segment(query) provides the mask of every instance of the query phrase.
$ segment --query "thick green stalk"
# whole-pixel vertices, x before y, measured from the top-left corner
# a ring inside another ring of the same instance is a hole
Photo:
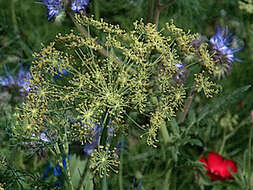
[[[120,190],[123,190],[123,151],[120,151],[120,163],[119,168],[120,166],[119,171],[119,176],[118,174],[119,178],[119,186]]]
[[[171,168],[170,170],[169,167],[171,161],[172,160],[168,159],[167,166],[166,168],[168,168],[166,173],[164,182],[163,183],[163,189],[161,190],[168,190],[169,188],[169,180],[171,172]],[[164,124],[160,127],[160,130],[162,134],[162,136],[164,140],[164,146],[168,146],[167,145],[169,141],[169,136],[165,121],[164,120]]]
[[[171,173],[171,169],[168,169],[168,170],[165,177],[163,184],[163,186],[162,190],[168,190],[170,185],[169,182],[170,177]]]
[[[164,141],[164,143],[166,146],[169,141],[169,136],[167,128],[165,124],[164,125],[160,127],[160,130],[162,134]]]
[[[70,168],[69,164],[70,162],[68,154],[66,157],[66,174],[67,178],[68,188],[70,190],[74,190],[73,184],[71,179]]]
[[[105,175],[102,182],[102,190],[108,190],[107,179],[106,175]]]
[[[183,123],[185,119],[190,107],[195,94],[195,89],[194,87],[191,91],[189,96],[186,101],[184,106],[183,111],[180,115],[178,122],[179,123]]]
[[[54,148],[55,146],[55,149],[57,157],[58,162],[60,166],[64,172],[66,177],[67,183],[69,187],[68,186],[68,190],[74,190],[73,185],[71,179],[69,165],[69,160],[68,155],[67,153],[66,160],[66,169],[63,167],[61,158],[62,154],[62,153],[59,146],[57,142],[56,141]],[[68,150],[64,150],[63,149],[64,153],[68,152]],[[65,148],[66,146],[64,145],[63,147]],[[68,149],[68,146],[67,147]]]
[[[98,0],[93,0],[94,9],[95,17],[96,20],[99,20],[100,16],[100,12]]]
[[[171,4],[175,2],[175,0],[170,0],[169,2],[162,5],[160,4],[160,0],[156,0],[154,10],[155,8],[154,12],[154,16],[153,21],[154,24],[158,25],[159,21],[160,13],[162,9],[166,8]]]
[[[84,169],[80,180],[78,184],[77,190],[80,190],[82,187],[84,180],[85,179],[87,175],[89,170],[88,171],[89,162],[89,158],[88,161],[87,160],[86,165]]]
[[[161,11],[159,7],[160,5],[160,0],[156,0],[155,3],[154,11],[153,22],[154,24],[158,25],[159,21],[160,11]]]
[[[12,0],[11,2],[11,6],[12,20],[13,25],[14,29],[14,31],[17,35],[18,33],[18,25],[15,12],[15,6],[16,0]]]
[[[169,182],[169,181],[171,174],[172,169],[170,167],[171,160],[169,159],[168,158],[167,167],[165,168],[169,168],[167,170],[163,184],[163,186],[162,190],[169,190],[170,185]]]
[[[67,135],[67,127],[68,126],[64,125],[64,130],[63,143],[64,155],[66,155],[66,177],[68,185],[68,189],[70,190],[74,190],[74,189],[71,178],[70,169],[69,163],[70,163],[69,157],[70,158],[68,155],[69,155],[69,145]]]
[[[146,23],[151,23],[152,22],[153,12],[155,1],[156,0],[149,0],[147,12],[147,16]]]
[[[248,150],[249,148],[248,153],[249,153],[248,157],[249,155],[248,166],[248,181],[250,189],[251,187],[251,181],[252,175],[251,164],[252,160],[251,158],[252,144],[252,128],[253,126],[251,126],[250,130],[249,145],[247,146],[249,146]]]
[[[219,154],[223,154],[222,153],[224,149],[227,138],[226,140],[226,128],[224,128],[223,135],[222,143],[220,147]]]

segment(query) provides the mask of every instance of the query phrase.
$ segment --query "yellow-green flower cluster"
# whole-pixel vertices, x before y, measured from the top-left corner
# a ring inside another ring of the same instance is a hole
[[[18,136],[39,138],[39,134],[45,131],[49,134],[53,134],[59,139],[63,131],[67,131],[69,140],[84,143],[89,140],[90,127],[94,122],[105,121],[110,118],[118,130],[126,130],[129,111],[134,111],[148,118],[143,129],[149,145],[156,146],[159,128],[169,122],[171,117],[175,117],[177,111],[182,108],[187,92],[184,84],[179,84],[174,80],[178,70],[177,63],[181,63],[187,55],[195,56],[200,65],[206,65],[203,69],[212,70],[212,60],[206,48],[202,48],[201,51],[194,49],[191,45],[196,36],[176,27],[173,23],[158,32],[156,26],[150,23],[145,25],[142,20],[135,22],[133,31],[127,32],[116,26],[81,15],[76,15],[76,23],[89,28],[93,27],[101,31],[104,36],[99,39],[91,33],[78,33],[73,31],[65,35],[58,34],[56,40],[47,46],[43,46],[40,52],[34,54],[35,60],[31,68],[31,90],[15,115],[17,122],[14,130]],[[213,93],[218,93],[212,88],[216,85],[209,81],[207,76],[202,73],[196,75],[195,81],[197,92],[203,90],[207,97],[211,97]],[[93,169],[98,170],[101,175],[106,173],[111,163],[111,153],[105,153],[105,149],[100,149],[94,152],[93,160],[97,156],[101,157],[101,167],[94,164]],[[58,79],[53,76],[67,70],[68,74]],[[137,120],[136,123],[144,123]]]
[[[243,1],[239,1],[239,7],[241,10],[245,10],[247,12],[251,14],[253,13],[253,0],[245,0]]]
[[[4,188],[2,184],[0,182],[0,190],[4,190]]]
[[[195,74],[195,80],[196,84],[195,85],[197,92],[201,92],[203,90],[204,93],[207,98],[209,98],[213,97],[213,95],[218,93],[219,91],[219,90],[214,82],[210,81],[210,78],[205,76],[204,77],[204,72],[197,74]]]
[[[118,172],[117,168],[118,168],[120,161],[119,163],[117,152],[116,154],[116,149],[110,150],[109,151],[109,147],[107,147],[99,146],[98,150],[95,150],[91,155],[90,165],[90,169],[91,169],[101,177],[108,176],[110,171],[114,171],[116,173]]]

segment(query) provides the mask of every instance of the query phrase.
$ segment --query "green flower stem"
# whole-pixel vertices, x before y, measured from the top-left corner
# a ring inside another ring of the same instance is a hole
[[[169,186],[170,186],[169,181],[171,174],[172,168],[169,167],[171,160],[169,159],[167,163],[167,167],[168,169],[167,170],[163,184],[163,186],[162,190],[166,190],[170,189]]]
[[[164,143],[166,146],[169,141],[169,136],[167,128],[165,124],[164,125],[160,127],[160,130],[162,134],[164,141]]]
[[[136,125],[139,129],[144,130],[146,130],[142,127],[134,120],[125,112],[123,113]]]
[[[119,189],[122,190],[123,190],[123,151],[120,151],[120,158],[119,173],[118,177],[119,175]]]
[[[98,0],[93,0],[94,10],[96,20],[98,20],[100,17],[100,12]]]
[[[74,189],[71,178],[70,169],[70,165],[69,167],[70,160],[68,154],[69,156],[69,145],[67,135],[67,127],[68,126],[64,125],[64,130],[63,143],[64,155],[66,155],[66,177],[69,189],[70,190],[74,190]]]
[[[195,88],[193,87],[190,93],[190,95],[187,99],[183,109],[183,111],[180,115],[178,123],[183,123],[188,112],[190,107],[195,94]]]
[[[98,141],[98,145],[102,145],[99,143],[101,143],[101,139],[105,130],[104,131],[105,128],[107,119],[109,114],[109,110],[107,110],[105,117],[102,124],[102,131],[100,136],[99,137]]]
[[[156,0],[149,0],[147,12],[147,18],[146,23],[151,23],[152,21],[153,12],[155,1]]]
[[[61,153],[58,143],[56,142],[54,147],[55,149],[56,154],[58,157],[61,156]]]
[[[223,132],[223,136],[222,143],[220,147],[219,154],[223,154],[222,153],[224,149],[227,138],[226,137],[226,128],[224,128]]]
[[[252,175],[251,164],[251,158],[252,144],[252,128],[253,126],[251,126],[250,131],[249,142],[249,146],[248,144],[249,148],[248,147],[249,151],[248,149],[249,156],[248,154],[249,157],[248,164],[248,181],[250,189],[251,187],[251,179]]]
[[[67,189],[71,190],[75,190],[74,189],[71,178],[70,169],[69,163],[70,163],[69,157],[67,154],[66,159],[66,169],[67,181],[69,188]]]
[[[11,9],[12,19],[14,30],[15,33],[18,34],[18,25],[15,12],[15,6],[16,0],[12,0],[11,3]]]
[[[83,28],[85,27],[83,27],[76,22],[74,17],[72,13],[69,13],[70,16],[75,25],[81,34],[86,37],[88,37],[91,35]],[[110,58],[111,56],[111,55],[106,49],[102,48],[102,49],[97,50],[103,55]],[[114,56],[114,62],[118,64],[123,64],[123,63],[118,57]],[[94,42],[96,43],[97,46],[98,44],[98,42]],[[102,46],[101,44],[98,45]]]
[[[162,5],[160,4],[160,0],[156,0],[155,5],[154,15],[153,22],[154,24],[158,25],[160,14],[161,10],[168,7],[169,5],[175,2],[175,0],[170,0],[169,2]]]
[[[89,164],[89,158],[88,161],[87,160],[86,165],[84,169],[80,180],[78,184],[77,190],[81,190],[84,180],[85,179],[87,175],[89,170],[88,171],[89,166],[88,168]]]
[[[105,175],[102,182],[102,190],[108,190],[107,179],[106,175]]]

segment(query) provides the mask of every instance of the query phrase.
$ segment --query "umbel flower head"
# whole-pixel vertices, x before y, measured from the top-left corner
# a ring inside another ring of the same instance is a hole
[[[15,86],[19,88],[19,92],[22,93],[28,93],[30,89],[29,84],[30,84],[29,80],[31,76],[30,77],[30,72],[26,72],[23,67],[21,63],[19,69],[17,76],[12,76],[5,67],[4,71],[5,70],[6,77],[1,77],[0,75],[0,85],[4,87],[6,87]]]
[[[58,34],[55,41],[44,47],[38,53],[34,53],[34,61],[30,69],[32,74],[30,82],[31,89],[25,101],[19,107],[15,116],[16,121],[13,131],[20,138],[29,138],[34,134],[40,134],[45,131],[49,134],[55,134],[60,137],[64,133],[69,143],[80,142],[83,146],[88,142],[97,146],[97,137],[101,130],[102,137],[99,141],[107,140],[104,135],[108,129],[108,143],[112,136],[116,138],[125,133],[127,127],[138,127],[143,133],[148,145],[156,146],[158,129],[176,116],[177,110],[181,109],[187,93],[184,84],[175,84],[175,75],[180,71],[176,63],[180,63],[188,55],[195,55],[200,62],[211,62],[210,55],[207,50],[199,52],[190,44],[197,37],[176,27],[173,23],[167,24],[163,31],[157,31],[156,25],[150,24],[145,25],[142,20],[134,23],[134,29],[128,32],[116,26],[107,23],[102,20],[98,21],[81,14],[75,14],[76,22],[83,26],[101,30],[104,35],[99,43],[92,33],[88,35],[77,34],[73,31],[64,35]],[[84,147],[91,156],[92,169],[101,176],[108,174],[109,170],[116,170],[118,163],[118,149],[99,148],[94,151],[93,146],[89,147]],[[207,89],[215,87],[214,83],[207,83],[206,73],[201,74],[201,80],[196,77],[195,81],[199,86],[198,92],[204,90],[210,97],[214,92]],[[138,117],[146,116],[144,123],[139,123],[139,117],[135,121],[129,115],[131,111],[138,112]],[[55,78],[55,74],[63,73],[67,69],[67,77]],[[94,124],[102,120],[104,125],[101,129]],[[71,123],[69,117],[78,122]],[[99,142],[99,145],[106,145],[106,142]],[[107,127],[114,127],[115,132]],[[113,126],[108,125],[110,119]],[[129,119],[134,122],[130,124]]]
[[[213,55],[214,61],[216,62],[215,67],[214,74],[219,80],[222,76],[224,78],[230,71],[232,67],[234,61],[239,59],[236,59],[235,54],[241,50],[241,47],[232,47],[231,45],[233,40],[233,36],[229,32],[227,26],[224,30],[220,27],[216,30],[216,34],[212,37],[211,37],[209,41],[211,45],[211,52]]]
[[[117,167],[118,168],[120,162],[119,162],[117,153],[116,152],[116,148],[112,150],[109,150],[109,147],[98,146],[100,147],[97,149],[91,154],[90,167],[94,172],[95,173],[97,173],[101,178],[105,176],[108,176],[110,171],[115,171],[113,172],[118,173]]]
[[[230,170],[235,173],[237,172],[237,166],[235,162],[234,161],[225,159],[220,155],[214,152],[209,153],[207,160],[205,157],[201,157],[200,161],[204,163],[204,165],[203,165],[207,172],[205,173],[212,179],[210,180],[215,181],[219,180],[222,181],[230,179],[232,180],[234,179],[230,172]]]

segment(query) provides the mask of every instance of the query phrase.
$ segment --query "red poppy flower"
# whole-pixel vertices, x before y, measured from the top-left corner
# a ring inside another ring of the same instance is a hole
[[[225,159],[220,155],[216,153],[212,152],[210,153],[209,154],[207,159],[207,161],[205,157],[201,157],[200,161],[204,163],[205,164],[204,167],[207,171],[206,174],[212,179],[210,180],[216,181],[218,180],[223,181],[227,179],[231,179],[234,180],[230,172],[230,170],[235,173],[237,172],[237,166],[235,162],[231,160],[227,160]]]

